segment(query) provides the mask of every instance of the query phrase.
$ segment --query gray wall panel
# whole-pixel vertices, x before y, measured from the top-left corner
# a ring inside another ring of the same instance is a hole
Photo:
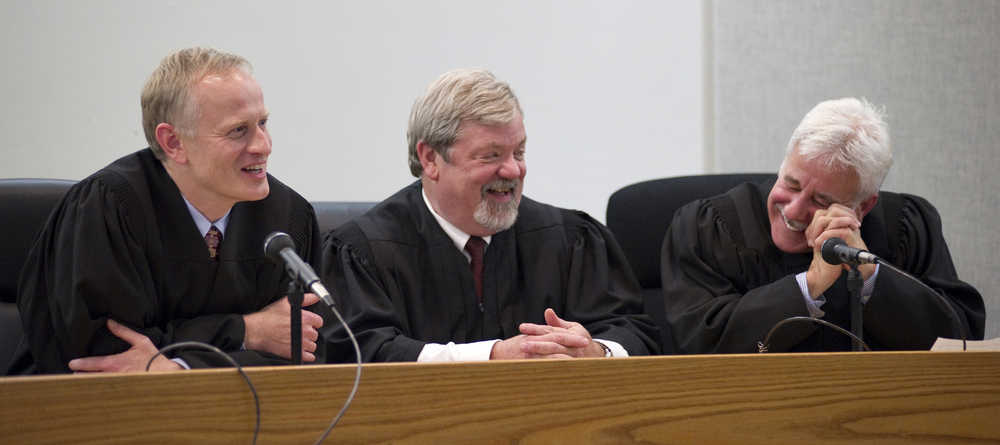
[[[997,124],[1000,102],[1000,2],[977,0],[922,1],[900,0],[874,1],[778,1],[716,0],[712,3],[713,109],[714,164],[708,169],[719,172],[776,170],[789,136],[805,112],[822,99],[859,95],[886,107],[896,161],[883,188],[922,195],[935,204],[942,216],[946,236],[961,277],[976,286],[985,297],[987,308],[987,337],[1000,336],[1000,279],[996,264],[1000,243],[1000,233],[994,223],[1000,219],[997,171],[1000,166],[1000,128]]]

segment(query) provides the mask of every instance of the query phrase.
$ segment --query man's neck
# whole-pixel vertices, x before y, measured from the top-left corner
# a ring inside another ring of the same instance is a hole
[[[176,166],[169,162],[163,162],[163,165],[168,175],[175,184],[185,200],[189,203],[210,221],[214,222],[220,219],[229,213],[235,203],[212,204],[210,199],[205,194],[201,188],[192,181]]]

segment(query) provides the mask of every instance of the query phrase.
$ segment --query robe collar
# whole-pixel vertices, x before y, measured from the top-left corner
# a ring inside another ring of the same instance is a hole
[[[424,202],[427,208],[446,234],[452,241],[458,250],[463,253],[467,260],[471,260],[471,256],[465,250],[465,246],[471,236],[449,222],[435,211],[430,203],[425,192],[421,186],[421,194]],[[487,249],[493,236],[485,236],[481,238],[487,243]]]

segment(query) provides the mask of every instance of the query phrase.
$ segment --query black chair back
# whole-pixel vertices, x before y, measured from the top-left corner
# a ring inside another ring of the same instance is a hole
[[[44,226],[53,210],[62,197],[76,181],[52,179],[0,179],[0,214],[3,218],[0,224],[3,236],[0,246],[0,372],[6,375],[12,372],[11,366],[17,360],[17,373],[30,372],[30,359],[26,355],[26,345],[22,344],[23,337],[22,326],[16,304],[18,278],[24,262],[38,234]]]
[[[356,217],[361,215],[366,212],[377,204],[376,202],[358,202],[336,201],[311,201],[315,211],[320,232],[323,237],[329,231],[334,229]]]
[[[47,221],[50,214],[65,193],[76,181],[52,179],[0,179],[0,213],[2,219],[3,240],[0,244],[0,302],[9,303],[16,302],[17,283],[21,268],[36,237]]]
[[[744,182],[761,182],[776,177],[771,173],[735,173],[731,174],[710,174],[667,178],[644,181],[626,186],[617,191],[609,198],[606,217],[607,225],[621,246],[642,287],[645,310],[657,323],[661,330],[663,351],[668,354],[675,350],[669,328],[666,323],[660,272],[661,249],[666,232],[677,209],[693,201],[721,194]]]

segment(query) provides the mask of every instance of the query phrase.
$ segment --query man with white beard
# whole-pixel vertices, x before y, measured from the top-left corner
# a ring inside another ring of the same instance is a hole
[[[616,242],[606,228],[582,212],[556,208],[521,196],[526,169],[526,135],[519,103],[509,86],[483,70],[457,70],[442,74],[412,106],[408,135],[410,172],[420,179],[388,198],[366,214],[330,233],[324,242],[322,275],[346,313],[344,317],[358,337],[364,361],[445,361],[561,357],[619,357],[657,353],[657,330],[647,315],[642,315],[640,288]],[[330,361],[354,360],[344,330],[335,322],[323,334],[337,351]]]
[[[847,98],[819,103],[803,119],[791,137],[777,178],[762,184],[743,184],[719,196],[693,202],[677,211],[664,241],[661,268],[667,317],[679,351],[686,353],[753,352],[776,323],[793,316],[811,316],[850,330],[850,306],[843,272],[847,264],[831,265],[822,259],[822,246],[829,238],[842,238],[849,246],[869,251],[912,274],[945,296],[947,304],[921,285],[879,265],[861,265],[864,341],[874,349],[928,349],[938,337],[957,337],[959,323],[970,338],[982,339],[984,331],[984,304],[979,292],[958,278],[943,236],[939,214],[927,201],[917,196],[878,191],[892,163],[888,129],[879,111],[862,99]],[[824,351],[851,350],[850,337],[817,323],[787,324],[772,335],[770,351]],[[948,305],[958,313],[956,321]]]

